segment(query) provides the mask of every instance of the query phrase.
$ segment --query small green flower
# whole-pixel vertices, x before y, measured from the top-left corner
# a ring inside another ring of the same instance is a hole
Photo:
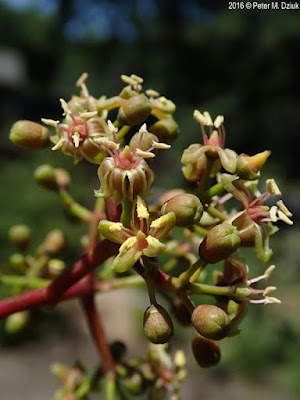
[[[130,269],[142,255],[149,257],[155,257],[164,252],[166,246],[159,240],[166,237],[175,225],[176,219],[175,214],[171,212],[156,219],[149,223],[149,217],[150,217],[146,203],[141,197],[138,197],[136,209],[137,217],[137,221],[132,229],[126,228],[122,223],[105,220],[100,221],[99,226],[100,233],[106,238],[116,243],[121,244],[119,253],[112,263],[112,268],[117,272],[124,272]]]
[[[209,113],[208,112],[200,113],[197,109],[194,112],[194,119],[200,123],[203,139],[203,144],[193,144],[184,150],[181,161],[184,165],[182,169],[184,175],[187,180],[198,181],[206,174],[208,167],[211,176],[215,176],[220,169],[221,165],[227,172],[234,173],[236,169],[237,155],[233,150],[224,148],[225,144],[225,130],[223,125],[224,117],[220,115],[217,116],[214,122],[213,122]],[[205,130],[206,125],[209,129],[210,135],[209,138]]]

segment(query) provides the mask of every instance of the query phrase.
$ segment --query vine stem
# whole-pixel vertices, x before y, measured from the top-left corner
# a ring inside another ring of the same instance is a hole
[[[0,301],[0,318],[3,318],[15,312],[46,304],[54,304],[60,301],[63,295],[75,284],[101,264],[108,258],[117,253],[119,245],[116,244],[108,240],[104,240],[96,245],[94,249],[85,254],[73,264],[70,268],[66,270],[57,278],[48,285],[42,288],[19,294]]]
[[[102,321],[100,315],[97,310],[94,299],[94,295],[92,292],[85,295],[81,298],[81,302],[85,315],[89,328],[91,334],[100,356],[103,364],[103,368],[106,373],[112,370],[115,364],[115,362],[112,356],[110,349],[103,326]]]

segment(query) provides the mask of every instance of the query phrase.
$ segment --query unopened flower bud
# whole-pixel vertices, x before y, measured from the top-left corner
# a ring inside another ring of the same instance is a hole
[[[166,213],[174,211],[176,218],[176,225],[178,226],[185,227],[193,225],[197,223],[200,219],[203,213],[203,207],[198,197],[192,194],[181,194],[174,197],[169,200],[163,205],[162,210],[163,214],[168,214]]]
[[[178,125],[173,118],[165,118],[167,119],[159,120],[152,125],[149,129],[149,131],[156,135],[158,137],[159,141],[169,144],[173,143],[176,138],[177,138],[179,133],[179,129]]]
[[[48,263],[48,277],[51,278],[55,278],[61,274],[61,273],[65,268],[65,264],[62,260],[56,259],[50,259]]]
[[[130,141],[129,146],[131,151],[133,151],[138,147],[141,151],[146,151],[152,147],[152,145],[153,141],[158,142],[159,140],[155,134],[148,132],[138,132],[133,135],[133,136]]]
[[[19,333],[25,328],[30,316],[29,312],[27,311],[22,311],[14,313],[8,316],[6,320],[5,327],[6,332],[12,334],[17,334]]]
[[[205,338],[201,336],[198,336],[193,339],[192,344],[192,349],[195,359],[199,365],[201,367],[205,368],[212,367],[218,364],[221,358],[221,353],[218,344],[211,340]]]
[[[9,230],[9,237],[14,246],[15,246],[20,249],[25,249],[29,243],[31,235],[31,233],[30,228],[26,225],[21,224],[23,225],[16,225],[12,226]]]
[[[180,194],[184,194],[186,192],[182,189],[178,189],[180,188],[176,189],[173,189],[168,191],[163,194],[158,198],[157,203],[160,207],[161,206],[166,202],[172,198]]]
[[[238,229],[236,227],[224,222],[218,225],[217,225],[210,230],[205,237],[200,245],[199,250],[199,254],[202,259],[211,264],[213,264],[226,259],[232,254],[236,252],[240,245],[241,240]]]
[[[17,253],[11,255],[9,260],[11,265],[11,266],[20,271],[25,271],[27,266],[26,261],[26,260],[23,254]]]
[[[192,314],[192,323],[196,330],[203,336],[208,339],[216,340],[220,340],[226,337],[228,333],[230,328],[230,324],[231,320],[224,310],[218,307],[213,305],[200,305],[195,308]]]
[[[173,324],[171,319],[169,315],[165,309],[161,306],[157,304],[158,305],[152,305],[147,308],[144,315],[143,325],[145,334],[152,343],[159,344],[167,343],[173,335]]]
[[[255,179],[259,178],[259,173],[264,164],[271,153],[270,151],[264,151],[253,156],[249,156],[245,154],[239,155],[237,159],[236,169],[235,173],[242,179],[248,180]]]
[[[125,100],[122,106],[119,110],[118,116],[118,120],[122,123],[133,125],[137,125],[143,122],[147,119],[151,112],[151,104],[149,99],[143,94],[139,94],[132,97],[127,100]]]
[[[61,252],[65,249],[66,245],[66,239],[62,231],[60,230],[57,229],[50,231],[44,241],[43,246],[43,250],[47,253],[52,254],[56,254]]]
[[[181,299],[177,298],[173,300],[172,305],[172,310],[178,322],[184,326],[190,325],[191,321],[191,314]]]
[[[34,150],[41,149],[47,147],[50,143],[50,133],[48,129],[42,125],[28,120],[19,120],[13,124],[11,129],[9,138],[15,145],[23,149]]]
[[[132,395],[139,395],[143,393],[145,391],[146,387],[146,383],[142,375],[139,371],[135,370],[131,370],[133,371],[129,371],[128,375],[124,377],[121,378],[120,381],[123,387]]]
[[[47,189],[52,190],[57,190],[58,188],[56,177],[55,170],[52,166],[47,164],[43,164],[36,168],[35,172],[34,173],[34,177],[38,184]]]

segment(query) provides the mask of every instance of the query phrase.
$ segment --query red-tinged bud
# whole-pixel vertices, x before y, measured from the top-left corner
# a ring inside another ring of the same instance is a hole
[[[46,253],[53,254],[61,253],[65,248],[66,246],[66,239],[62,231],[57,229],[50,231],[44,241],[43,245],[43,249]]]
[[[156,135],[159,139],[159,141],[169,144],[173,143],[176,138],[177,138],[179,133],[179,129],[178,125],[173,118],[165,118],[167,119],[160,120],[154,123],[149,129],[149,131]]]
[[[150,341],[155,344],[160,344],[167,343],[173,335],[174,330],[172,320],[167,312],[162,306],[158,305],[150,305],[146,310],[144,316],[143,325],[145,334]]]
[[[192,344],[192,350],[195,358],[200,367],[207,368],[212,367],[218,364],[221,358],[221,353],[218,344],[211,340],[205,338],[201,336],[198,336],[193,339]]]
[[[163,214],[166,214],[170,212],[174,212],[176,217],[176,225],[181,227],[185,227],[193,225],[197,223],[200,219],[203,213],[203,207],[198,197],[192,194],[181,194],[174,197],[169,200],[163,205],[162,210]]]
[[[157,202],[159,206],[161,206],[169,200],[174,197],[180,194],[184,194],[186,192],[182,189],[178,189],[173,189],[166,192],[159,197]]]
[[[9,237],[14,246],[15,246],[20,249],[25,249],[28,245],[30,241],[31,236],[31,232],[30,228],[26,225],[21,224],[23,225],[16,225],[12,226],[9,230]]]
[[[202,259],[208,263],[213,264],[226,259],[232,254],[238,250],[241,241],[238,229],[236,227],[224,222],[212,228],[207,234],[200,245],[199,250],[199,254]]]
[[[192,323],[198,333],[208,339],[216,340],[220,340],[226,337],[229,332],[230,326],[231,321],[228,315],[220,308],[213,305],[200,305],[195,308],[192,314]]]
[[[11,129],[9,138],[15,145],[23,149],[34,150],[38,150],[47,147],[50,143],[50,133],[48,129],[42,125],[28,120],[19,120],[13,124]]]
[[[264,151],[253,156],[249,156],[245,154],[239,155],[237,159],[236,169],[235,173],[242,179],[249,180],[256,179],[259,177],[261,169],[272,152],[268,151]]]
[[[136,125],[143,123],[149,116],[151,112],[151,104],[149,99],[143,94],[138,94],[124,101],[123,106],[119,108],[118,119],[121,123],[125,124]]]

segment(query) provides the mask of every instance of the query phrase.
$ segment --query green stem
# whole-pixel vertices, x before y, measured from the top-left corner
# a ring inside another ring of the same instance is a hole
[[[195,225],[192,228],[193,231],[201,236],[206,236],[206,235],[208,232],[209,231],[199,226]]]
[[[226,220],[226,216],[224,214],[213,207],[210,206],[206,208],[206,210],[212,217],[220,219],[221,221],[225,221]]]
[[[117,132],[116,138],[118,142],[122,139],[124,138],[131,128],[131,126],[129,125],[123,125],[121,129]]]
[[[189,290],[194,294],[200,294],[215,295],[226,296],[231,297],[233,293],[233,288],[230,286],[217,286],[204,284],[196,283],[190,283],[188,287],[186,288]]]
[[[64,189],[60,189],[59,193],[62,200],[71,214],[76,217],[83,221],[88,222],[91,220],[92,216],[92,212],[83,206],[76,202],[68,192]]]
[[[52,281],[49,280],[36,277],[19,276],[11,275],[2,275],[1,274],[0,279],[1,284],[15,286],[23,286],[23,285],[31,289],[38,289],[44,287]]]
[[[201,271],[206,265],[207,263],[204,261],[200,259],[197,262],[192,265],[184,272],[179,275],[178,280],[178,285],[181,289],[185,287],[188,283],[191,278],[194,274],[195,272],[199,270],[200,267]]]
[[[145,270],[145,279],[147,286],[149,297],[150,303],[155,305],[156,303],[157,305],[155,294],[155,287],[151,276],[152,270],[151,265],[149,260],[146,256],[142,256]]]
[[[224,187],[222,183],[217,183],[207,190],[205,194],[208,197],[206,198],[210,198],[216,195],[218,195],[224,191]]]
[[[116,400],[116,379],[115,374],[113,371],[109,371],[106,373],[105,380],[105,386],[106,400]]]
[[[191,299],[187,296],[186,292],[183,291],[178,293],[178,297],[182,300],[186,307],[190,312],[192,314],[195,307]]]

